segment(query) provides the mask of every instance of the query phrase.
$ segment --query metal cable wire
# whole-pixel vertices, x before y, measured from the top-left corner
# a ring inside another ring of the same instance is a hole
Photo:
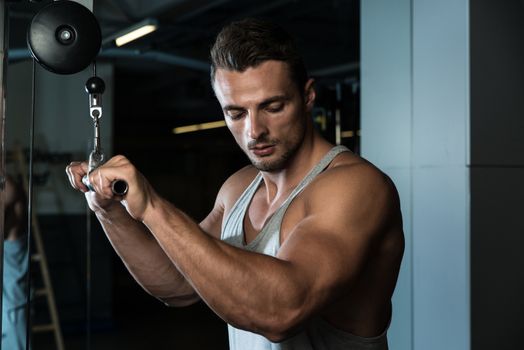
[[[91,294],[92,284],[91,261],[91,247],[92,225],[92,214],[88,206],[86,206],[86,349],[89,350],[91,349]],[[96,78],[97,69],[96,65],[96,61],[93,61],[92,68],[93,74]]]
[[[32,219],[33,213],[32,209],[33,205],[33,162],[34,140],[35,114],[35,96],[36,74],[36,63],[33,58],[32,63],[31,109],[31,116],[29,132],[29,171],[28,182],[27,229],[27,248],[28,252],[27,257],[27,267],[28,267],[26,279],[26,289],[27,293],[26,310],[26,350],[30,350],[31,328],[31,277],[32,273],[31,262],[31,249],[32,227],[33,221]]]
[[[89,350],[91,349],[91,242],[92,220],[91,212],[88,206],[86,204],[86,269],[86,349]]]
[[[91,214],[90,210],[88,206],[86,206],[86,349],[89,350],[91,349],[91,237],[92,225]],[[93,76],[96,76],[96,61],[94,61],[92,65],[93,71]]]

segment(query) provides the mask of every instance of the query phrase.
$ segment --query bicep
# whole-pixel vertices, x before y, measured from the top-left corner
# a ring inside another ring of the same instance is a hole
[[[303,290],[303,292],[308,294],[307,298],[312,302],[321,304],[335,297],[351,287],[364,267],[370,246],[370,241],[365,235],[354,231],[349,227],[335,227],[332,223],[327,224],[318,217],[310,216],[297,225],[279,251],[277,258],[287,262],[291,269],[290,275]]]
[[[338,189],[322,191],[324,200],[313,200],[306,216],[296,224],[281,247],[277,257],[289,263],[293,271],[292,275],[307,292],[313,303],[322,303],[331,300],[354,286],[372,254],[372,249],[383,234],[387,219],[391,200],[388,193],[384,188],[380,191],[374,193],[355,191],[347,191]],[[325,198],[330,198],[329,202],[325,202]]]

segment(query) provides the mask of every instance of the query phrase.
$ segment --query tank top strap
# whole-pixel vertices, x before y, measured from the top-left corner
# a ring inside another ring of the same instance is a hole
[[[235,246],[250,250],[256,251],[257,247],[264,244],[273,237],[276,237],[274,246],[271,250],[275,252],[279,249],[279,234],[274,234],[279,232],[282,219],[288,207],[295,197],[318,175],[331,163],[336,156],[342,152],[350,150],[344,146],[335,146],[315,165],[272,216],[268,221],[257,237],[248,244],[244,244],[244,233],[243,222],[249,205],[256,191],[263,180],[261,172],[259,172],[255,178],[242,194],[234,205],[222,224],[222,228],[221,239]]]
[[[314,178],[327,168],[327,167],[333,160],[337,155],[343,152],[350,151],[348,148],[342,145],[339,145],[332,148],[315,166],[303,179],[297,186],[283,203],[277,210],[273,215],[266,226],[267,230],[280,230],[281,223],[283,219],[285,213],[287,209],[296,196],[310,183],[312,182]]]
[[[292,192],[283,204],[289,204],[311,181],[329,166],[329,165],[337,155],[343,152],[349,151],[349,149],[343,145],[339,145],[334,147],[329,151],[324,156],[306,176],[302,180]]]

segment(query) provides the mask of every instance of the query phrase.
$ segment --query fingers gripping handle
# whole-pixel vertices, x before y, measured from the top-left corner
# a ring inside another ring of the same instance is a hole
[[[111,188],[112,192],[114,195],[123,196],[128,193],[128,185],[126,181],[122,180],[116,180],[111,183]],[[82,179],[82,183],[91,191],[95,192],[94,188],[93,188],[88,179],[87,175],[84,175]]]

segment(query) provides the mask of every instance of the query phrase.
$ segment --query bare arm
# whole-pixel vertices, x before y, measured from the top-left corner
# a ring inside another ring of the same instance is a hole
[[[175,207],[159,198],[152,198],[152,205],[147,207],[142,217],[144,222],[167,254],[201,297],[218,315],[234,326],[261,334],[273,341],[280,341],[292,334],[309,318],[353,286],[366,263],[374,242],[380,238],[393,210],[391,193],[386,181],[364,169],[363,174],[354,174],[359,183],[350,183],[342,170],[328,179],[318,183],[316,192],[310,194],[312,201],[305,217],[294,227],[276,258],[235,248],[205,234],[198,225]]]
[[[173,263],[162,249],[149,230],[140,222],[131,217],[122,204],[112,198],[88,191],[87,187],[80,181],[87,171],[87,167],[85,163],[74,162],[69,165],[66,170],[72,186],[76,189],[84,192],[90,207],[95,213],[113,247],[135,280],[149,293],[167,304],[174,306],[184,306],[194,303],[200,299],[193,289],[179,272]],[[219,225],[221,207],[217,204],[214,210],[202,223],[202,229],[215,234]],[[128,161],[120,157],[116,157],[108,162],[108,166]]]
[[[190,305],[200,299],[159,245],[155,239],[143,224],[131,218],[123,206],[119,204],[108,210],[95,213],[113,247],[133,277],[148,293],[169,305],[178,306]]]
[[[332,169],[329,176],[321,177],[301,195],[307,196],[305,213],[288,235],[276,258],[239,249],[229,245],[208,234],[202,227],[217,229],[222,212],[214,212],[200,225],[155,193],[130,163],[110,160],[105,166],[94,171],[89,178],[100,196],[113,200],[109,184],[117,178],[127,181],[130,189],[122,203],[129,214],[125,222],[122,218],[123,212],[109,216],[119,222],[112,227],[120,226],[119,249],[126,246],[128,226],[134,221],[141,221],[147,228],[146,235],[130,244],[132,257],[123,259],[134,262],[128,265],[135,275],[144,274],[138,279],[149,286],[155,285],[158,274],[149,280],[148,273],[163,268],[171,274],[166,287],[155,293],[177,304],[177,298],[159,294],[176,290],[175,282],[178,270],[196,293],[223,319],[234,326],[261,334],[273,341],[280,341],[297,331],[307,319],[354,286],[368,259],[374,243],[382,237],[396,207],[390,186],[377,171],[368,166],[357,166],[356,170]],[[138,265],[148,265],[150,258],[159,264],[150,269],[134,266],[138,255],[145,254],[142,245],[146,246],[151,255]],[[162,257],[154,257],[158,252]]]

